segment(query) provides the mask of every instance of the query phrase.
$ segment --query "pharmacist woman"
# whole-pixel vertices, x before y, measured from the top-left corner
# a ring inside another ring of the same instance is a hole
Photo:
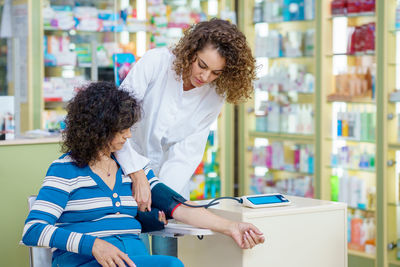
[[[150,49],[134,66],[125,79],[120,88],[134,94],[136,98],[141,99],[144,113],[143,118],[132,130],[132,137],[116,155],[125,173],[129,174],[133,182],[132,185],[135,198],[141,211],[151,210],[151,196],[149,184],[143,171],[143,167],[149,164],[161,181],[185,197],[189,199],[189,181],[196,168],[202,159],[210,126],[216,119],[222,108],[224,101],[231,103],[237,103],[248,99],[252,94],[253,89],[252,82],[255,78],[255,60],[248,45],[244,34],[239,31],[236,26],[227,21],[218,19],[213,19],[209,21],[201,22],[188,29],[175,47],[171,50],[164,48]],[[176,244],[161,242],[153,239],[153,254],[175,255]]]

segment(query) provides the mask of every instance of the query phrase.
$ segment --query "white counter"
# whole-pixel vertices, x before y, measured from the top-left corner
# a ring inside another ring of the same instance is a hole
[[[346,204],[319,200],[287,196],[294,203],[289,206],[254,209],[247,208],[230,201],[223,201],[216,207],[210,208],[211,211],[223,217],[238,221],[250,222],[254,224],[263,232],[266,239],[265,243],[250,250],[243,250],[238,247],[231,238],[218,234],[204,237],[201,241],[197,237],[189,236],[178,238],[178,256],[186,266],[194,267],[199,266],[227,266],[231,267],[238,266],[305,267],[347,267],[347,209]]]
[[[4,140],[0,140],[0,146],[18,145],[37,144],[55,143],[59,143],[63,141],[62,140],[61,136],[57,136],[59,137],[51,137],[35,138],[31,138]]]

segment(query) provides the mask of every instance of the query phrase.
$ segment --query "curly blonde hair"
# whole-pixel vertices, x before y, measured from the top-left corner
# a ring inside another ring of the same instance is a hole
[[[255,60],[244,35],[236,26],[227,21],[213,18],[209,21],[201,22],[192,26],[185,31],[184,35],[173,49],[172,52],[176,57],[173,64],[173,68],[177,75],[182,77],[183,81],[191,76],[191,65],[196,58],[196,53],[209,45],[213,46],[225,60],[225,66],[221,75],[213,82],[216,86],[216,92],[220,95],[225,98],[227,102],[235,104],[242,102],[248,99],[252,96],[253,90],[252,82],[256,77],[256,73]]]

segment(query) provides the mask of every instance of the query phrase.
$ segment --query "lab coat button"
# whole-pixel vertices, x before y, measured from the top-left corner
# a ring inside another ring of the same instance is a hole
[[[116,207],[120,207],[121,203],[119,202],[117,202],[115,203]]]
[[[113,198],[117,198],[118,196],[117,192],[116,194],[115,192],[113,195]]]

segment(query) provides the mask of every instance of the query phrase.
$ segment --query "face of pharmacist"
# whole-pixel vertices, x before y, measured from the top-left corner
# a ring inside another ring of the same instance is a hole
[[[110,144],[110,152],[114,152],[120,150],[124,145],[127,139],[131,137],[131,132],[130,128],[128,128],[116,133],[113,139]]]
[[[225,66],[225,60],[213,46],[209,45],[196,53],[195,59],[192,64],[191,73],[190,77],[189,77],[191,85],[194,87],[198,87],[212,82],[219,77],[222,73]]]

